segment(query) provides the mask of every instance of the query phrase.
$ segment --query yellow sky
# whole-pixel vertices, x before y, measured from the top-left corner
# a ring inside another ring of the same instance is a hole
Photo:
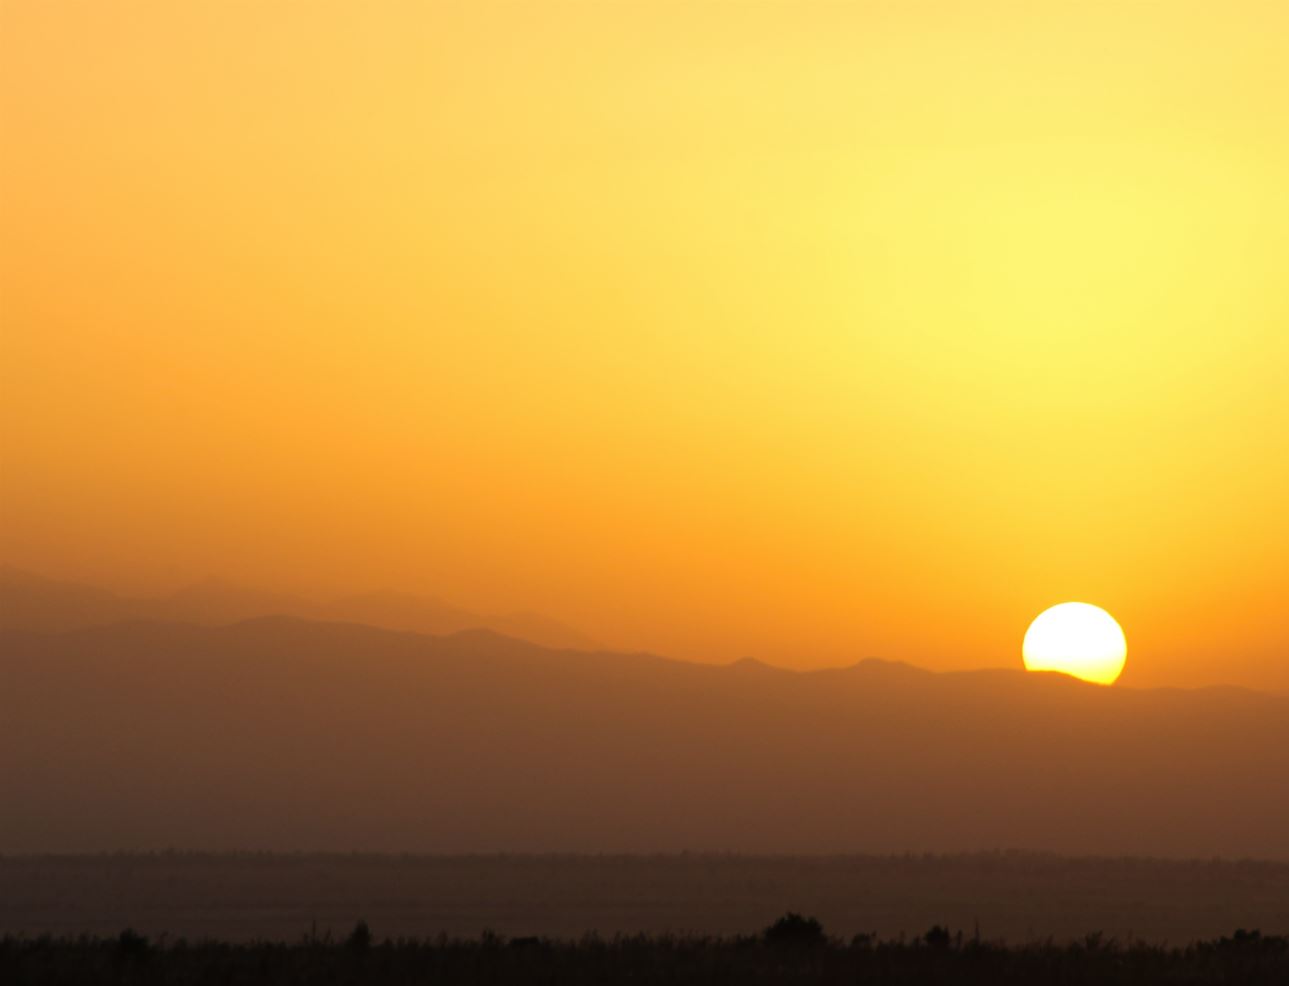
[[[1050,603],[1077,598],[1107,607],[1129,636],[1128,684],[1289,683],[1289,4],[1269,3],[546,4],[2,1],[0,7],[0,560],[54,574],[153,588],[211,573],[314,594],[386,586],[434,593],[473,608],[542,610],[608,643],[720,661],[748,654],[803,668],[880,655],[939,668],[1017,665],[1027,622]]]

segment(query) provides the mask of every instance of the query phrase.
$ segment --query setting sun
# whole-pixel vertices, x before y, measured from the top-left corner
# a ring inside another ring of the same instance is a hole
[[[1122,672],[1126,659],[1126,642],[1122,629],[1109,613],[1094,605],[1077,602],[1068,602],[1048,608],[1034,620],[1026,634],[1023,644],[1023,657],[1026,668],[1031,671],[1057,671],[1091,682],[1108,685],[1114,683]]]

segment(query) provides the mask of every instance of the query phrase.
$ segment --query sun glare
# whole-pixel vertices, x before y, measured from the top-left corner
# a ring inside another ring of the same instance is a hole
[[[1078,602],[1068,602],[1051,607],[1039,615],[1029,627],[1023,642],[1023,661],[1029,671],[1057,671],[1091,682],[1108,685],[1114,683],[1120,675],[1126,662],[1126,641],[1122,629],[1109,613],[1094,605]]]

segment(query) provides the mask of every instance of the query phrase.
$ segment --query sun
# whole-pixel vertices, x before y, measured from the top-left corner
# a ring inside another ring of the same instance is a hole
[[[1079,602],[1066,602],[1047,609],[1032,622],[1025,636],[1022,651],[1026,669],[1032,671],[1057,671],[1091,682],[1109,685],[1117,680],[1125,666],[1127,652],[1125,636],[1119,625],[1109,613],[1097,606]]]

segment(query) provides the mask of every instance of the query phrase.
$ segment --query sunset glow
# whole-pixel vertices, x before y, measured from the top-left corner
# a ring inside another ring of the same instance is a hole
[[[46,575],[156,594],[208,576],[319,598],[383,588],[437,595],[471,611],[543,613],[606,645],[721,663],[747,655],[799,669],[846,665],[870,654],[950,671],[1016,660],[1016,629],[1053,598],[1095,597],[1132,627],[1134,653],[1124,684],[1289,686],[1289,510],[1289,294],[1289,127],[1288,5],[1281,2],[1132,4],[353,4],[6,0],[0,61],[0,418],[0,562]]]

